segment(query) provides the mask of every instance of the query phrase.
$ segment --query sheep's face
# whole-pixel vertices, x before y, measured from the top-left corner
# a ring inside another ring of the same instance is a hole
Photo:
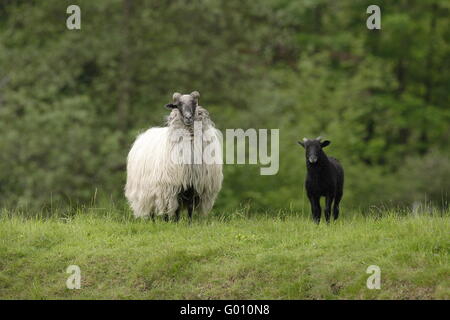
[[[319,137],[315,139],[311,139],[303,138],[303,141],[298,141],[298,145],[299,144],[305,148],[305,154],[307,162],[311,164],[316,164],[318,161],[322,153],[322,148],[328,146],[331,142],[327,140],[321,142],[321,138]]]
[[[173,98],[173,103],[167,104],[166,107],[170,109],[177,108],[181,115],[183,123],[187,126],[191,126],[193,125],[196,112],[196,109],[198,105],[198,99],[200,95],[196,90],[190,94],[181,95],[180,93],[174,93]]]

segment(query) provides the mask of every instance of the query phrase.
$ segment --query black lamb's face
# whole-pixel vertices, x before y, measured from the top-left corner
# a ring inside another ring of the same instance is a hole
[[[194,122],[195,114],[198,103],[199,94],[196,90],[190,94],[181,95],[180,93],[175,93],[173,96],[173,103],[165,105],[167,108],[172,109],[177,108],[182,116],[183,123],[187,126],[192,126]]]
[[[316,164],[318,161],[322,153],[322,148],[328,146],[331,142],[327,140],[321,142],[319,138],[309,140],[311,139],[304,138],[303,141],[298,141],[299,144],[305,148],[305,154],[307,162],[311,164]]]

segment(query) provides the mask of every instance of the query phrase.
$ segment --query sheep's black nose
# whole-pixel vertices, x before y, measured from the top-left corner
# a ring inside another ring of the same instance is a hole
[[[315,156],[310,156],[308,160],[309,160],[310,163],[316,163],[317,161],[317,157]]]
[[[193,123],[193,118],[192,116],[188,116],[187,118],[186,116],[184,120],[187,125],[189,125]]]

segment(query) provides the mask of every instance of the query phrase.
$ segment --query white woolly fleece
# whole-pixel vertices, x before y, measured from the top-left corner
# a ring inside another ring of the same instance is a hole
[[[179,137],[179,129],[188,130],[181,119],[181,115],[178,109],[173,109],[168,118],[168,126],[151,128],[137,137],[128,155],[127,170],[127,180],[125,188],[125,194],[136,217],[150,216],[167,214],[172,217],[179,206],[178,195],[183,189],[192,186],[199,196],[200,200],[196,207],[202,214],[206,214],[210,211],[221,188],[223,177],[221,164],[181,164],[174,162],[171,158],[174,151],[180,150],[183,144],[181,139],[173,139],[176,133]],[[202,140],[203,148],[211,144],[217,144],[213,147],[221,154],[217,156],[222,159],[221,133],[215,128],[206,109],[199,106],[196,109],[195,121],[202,121],[202,130],[205,135]],[[190,142],[192,154],[200,152],[202,150],[194,150],[192,131],[185,131],[191,140]]]

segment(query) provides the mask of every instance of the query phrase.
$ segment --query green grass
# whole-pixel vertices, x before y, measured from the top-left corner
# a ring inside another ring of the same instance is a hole
[[[34,218],[3,211],[0,215],[0,299],[446,299],[450,298],[450,268],[449,264],[450,228],[450,214],[427,216],[402,216],[390,213],[378,218],[357,216],[343,217],[336,223],[315,225],[305,215],[251,216],[213,217],[195,220],[191,225],[182,220],[179,224],[138,220],[112,212],[100,215],[89,211],[46,218]],[[78,290],[66,289],[66,268],[70,265],[77,265],[81,268],[82,288]],[[369,290],[366,286],[367,275],[366,270],[369,265],[378,265],[381,269],[381,290]]]

